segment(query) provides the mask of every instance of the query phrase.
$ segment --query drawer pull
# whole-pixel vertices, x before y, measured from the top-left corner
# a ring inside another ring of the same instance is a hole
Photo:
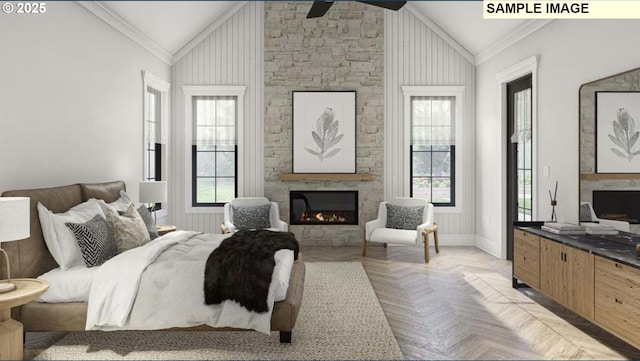
[[[615,298],[615,302],[621,305],[623,304],[623,302],[617,298]]]
[[[617,263],[615,263],[615,267],[618,268],[622,268],[622,266]]]

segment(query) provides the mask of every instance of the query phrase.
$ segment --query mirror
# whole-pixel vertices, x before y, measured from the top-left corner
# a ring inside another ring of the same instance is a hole
[[[583,84],[579,91],[580,132],[579,137],[579,202],[590,202],[598,218],[612,219],[629,223],[629,232],[640,233],[640,139],[633,140],[633,133],[640,131],[640,67],[624,72]],[[580,217],[584,220],[586,209],[582,209]]]

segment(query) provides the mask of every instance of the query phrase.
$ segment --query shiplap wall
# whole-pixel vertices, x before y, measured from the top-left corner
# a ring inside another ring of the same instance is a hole
[[[263,86],[264,78],[263,74],[264,60],[263,41],[264,3],[252,1],[248,3],[182,58],[172,68],[171,109],[172,119],[171,130],[170,173],[169,180],[170,194],[169,211],[170,221],[179,228],[206,232],[219,233],[222,220],[222,213],[186,213],[185,174],[190,157],[187,153],[188,145],[185,140],[185,106],[182,85],[243,85],[247,86],[244,101],[244,133],[238,135],[243,137],[245,148],[243,169],[237,170],[242,176],[238,185],[240,196],[262,196],[264,192],[263,167],[264,157]]]
[[[461,169],[463,173],[456,176],[456,182],[462,182],[462,197],[457,197],[462,206],[460,213],[439,213],[437,208],[435,217],[446,244],[474,244],[475,224],[475,166],[474,158],[475,138],[475,66],[434,32],[408,9],[402,9],[397,12],[385,11],[385,178],[385,198],[408,195],[403,194],[404,183],[409,181],[405,176],[403,157],[404,141],[404,119],[402,86],[465,86],[465,114],[463,124],[463,139],[457,140],[457,144],[464,144],[463,154],[457,153],[456,162],[461,162]]]

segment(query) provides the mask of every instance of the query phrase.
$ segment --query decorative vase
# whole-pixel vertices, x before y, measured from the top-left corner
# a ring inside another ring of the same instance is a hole
[[[551,190],[549,190],[550,199],[550,203],[552,207],[551,220],[551,222],[557,222],[557,217],[556,213],[555,208],[557,204],[557,197],[558,181],[556,181],[554,194],[552,196]]]

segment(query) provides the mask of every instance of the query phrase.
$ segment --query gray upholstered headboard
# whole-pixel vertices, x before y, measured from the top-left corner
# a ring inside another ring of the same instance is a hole
[[[38,201],[55,213],[61,213],[91,198],[103,199],[107,202],[112,202],[118,199],[120,190],[125,190],[125,184],[122,180],[102,183],[85,183],[51,188],[4,191],[1,196],[6,197],[30,197],[30,237],[23,240],[2,243],[2,247],[9,255],[12,278],[34,278],[58,266],[52,257],[44,241],[39,219],[37,208]],[[0,266],[0,279],[6,278],[5,268]]]

